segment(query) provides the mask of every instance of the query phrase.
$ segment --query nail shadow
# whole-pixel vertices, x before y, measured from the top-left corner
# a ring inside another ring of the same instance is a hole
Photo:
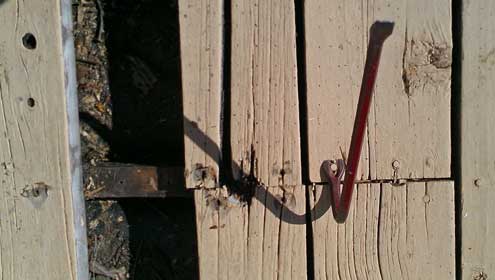
[[[306,224],[306,213],[300,214],[295,213],[290,209],[275,196],[267,190],[267,188],[261,186],[257,186],[254,191],[254,194],[252,198],[256,199],[262,204],[274,215],[278,217],[285,222],[291,224]],[[214,159],[218,159],[218,156],[221,152],[217,144],[207,135],[200,130],[195,123],[184,116],[184,127],[189,129],[184,129],[185,135],[199,147],[207,147],[202,149],[207,155]],[[330,189],[327,187],[323,187],[320,197],[311,210],[311,217],[312,221],[317,220],[325,214],[331,206],[329,197],[330,193]],[[232,171],[239,172],[241,173],[241,178],[252,178],[253,174],[247,174],[243,172],[241,167],[232,161]],[[229,192],[235,192],[235,186],[243,183],[241,182],[236,181],[232,182],[226,182],[228,187]],[[217,160],[217,164],[220,164],[220,160]]]

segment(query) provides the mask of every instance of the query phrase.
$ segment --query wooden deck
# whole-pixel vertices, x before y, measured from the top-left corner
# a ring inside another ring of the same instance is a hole
[[[195,190],[201,279],[452,279],[456,277],[455,194],[452,172],[451,117],[452,9],[450,0],[391,2],[308,1],[296,7],[293,1],[267,1],[247,0],[230,2],[199,0],[188,0],[179,2],[180,13],[185,140],[186,177],[196,177],[186,186]],[[350,217],[345,224],[336,224],[332,214],[328,188],[320,171],[322,160],[344,158],[349,146],[367,48],[369,27],[377,20],[395,21],[394,32],[384,47],[358,178],[360,182],[354,195]]]
[[[194,192],[196,212],[200,277],[206,279],[488,279],[495,274],[495,223],[490,206],[495,197],[493,159],[495,155],[492,127],[494,122],[495,29],[490,22],[495,16],[495,4],[489,1],[361,1],[213,0],[179,0],[179,11],[183,100],[186,186]],[[88,279],[84,208],[82,200],[76,91],[70,1],[32,1],[0,0],[0,165],[2,172],[0,202],[0,279]],[[345,158],[350,141],[371,24],[378,20],[395,21],[395,31],[384,46],[357,184],[349,217],[345,224],[336,224],[332,214],[328,186],[320,172],[322,161],[329,159]]]

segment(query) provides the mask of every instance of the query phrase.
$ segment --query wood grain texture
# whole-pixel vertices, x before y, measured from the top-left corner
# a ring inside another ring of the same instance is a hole
[[[74,48],[72,36],[71,1],[0,1],[0,136],[0,178],[0,279],[89,279],[88,273],[84,205],[81,187],[81,176],[78,115],[76,89]],[[29,32],[34,36],[23,45],[23,37]]]
[[[304,187],[298,186],[285,191],[279,188],[257,188],[255,195],[250,205],[244,204],[238,204],[233,196],[229,197],[225,190],[195,190],[196,215],[198,231],[198,242],[200,277],[202,279],[307,279],[306,258],[305,192]],[[283,207],[280,202],[283,196],[286,202]]]
[[[461,162],[461,194],[462,198],[461,215],[461,256],[462,279],[490,279],[495,277],[495,219],[493,215],[493,203],[495,199],[495,176],[494,163],[495,153],[494,144],[495,100],[494,96],[495,80],[495,27],[491,24],[486,24],[495,20],[495,3],[491,1],[462,1],[462,34],[461,107],[461,131],[460,136]]]
[[[187,188],[205,187],[209,188],[216,187],[218,182],[218,166],[221,158],[220,139],[221,128],[220,124],[222,92],[222,60],[223,0],[185,0],[179,2],[180,39],[184,122],[184,148],[186,172],[185,172]]]
[[[394,33],[384,44],[370,115],[368,119],[368,143],[363,149],[358,179],[389,179],[395,175],[391,165],[394,160],[399,160],[400,166],[397,176],[404,178],[448,178],[450,174],[450,105],[451,41],[451,7],[450,0],[437,1],[433,4],[428,0],[414,1],[331,1],[318,0],[305,2],[305,18],[309,154],[310,179],[314,182],[321,182],[320,167],[323,160],[341,158],[342,152],[348,152],[364,65],[369,32],[369,28],[375,20],[395,21]]]
[[[454,200],[453,182],[449,181],[422,183],[411,183],[401,186],[393,186],[389,184],[368,184],[358,185],[349,216],[345,224],[337,224],[330,210],[324,216],[313,221],[315,279],[453,279],[455,275]],[[328,197],[323,186],[316,186],[314,192],[310,192],[310,203],[313,208],[315,199]]]
[[[282,0],[259,1],[255,0],[242,0],[232,2],[232,46],[231,69],[231,138],[234,178],[239,179],[243,173],[249,175],[251,169],[264,186],[295,186],[301,184],[300,138],[297,80],[294,1]],[[250,158],[254,152],[255,162]]]

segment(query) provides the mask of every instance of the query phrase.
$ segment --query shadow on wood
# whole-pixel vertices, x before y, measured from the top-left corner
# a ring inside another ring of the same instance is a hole
[[[259,184],[249,184],[253,189],[246,190],[253,195],[246,197],[245,188],[242,193],[239,193],[243,185],[250,182],[257,181],[252,171],[251,174],[241,174],[242,181],[233,181],[233,179],[227,180],[224,182],[228,187],[229,194],[236,194],[250,203],[250,199],[255,198],[261,203],[271,212],[278,217],[281,209],[285,214],[279,217],[285,222],[292,224],[306,224],[306,214],[300,215],[290,210],[279,198],[274,196],[265,188]],[[195,130],[195,134],[187,134],[191,130],[185,129],[184,130],[185,135],[199,146],[214,147],[214,149],[209,149],[205,151],[208,155],[213,155],[219,152],[219,147],[206,135],[199,130]],[[329,199],[321,199],[330,196],[330,189],[326,187],[322,189],[322,194],[311,211],[311,216],[313,221],[321,217],[327,212],[331,205]],[[242,173],[242,168],[233,162],[232,171]],[[184,118],[184,127],[194,126],[194,123],[185,117]]]

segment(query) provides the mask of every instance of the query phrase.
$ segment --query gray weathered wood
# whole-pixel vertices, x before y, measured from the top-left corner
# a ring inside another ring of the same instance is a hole
[[[326,212],[322,218],[313,221],[313,234],[315,273],[315,279],[455,279],[454,189],[452,180],[422,183],[411,183],[401,186],[393,186],[389,184],[363,184],[358,186],[349,217],[345,224],[336,224],[331,211]],[[315,199],[320,199],[325,186],[318,186],[310,194],[310,203],[313,208]],[[323,193],[323,199],[328,199],[328,193]]]
[[[221,65],[222,60],[223,0],[181,0],[179,4],[179,12],[182,80],[183,99],[185,166],[186,187],[190,188],[203,187],[211,188],[217,186],[219,173],[219,164],[221,156],[220,145],[221,139],[220,135],[221,97],[222,92]]]
[[[294,1],[284,0],[270,0],[266,1],[250,0],[232,1],[232,4],[231,109],[231,140],[235,179],[239,179],[242,173],[247,174],[252,170],[263,185],[272,187],[285,185],[294,186],[301,184],[300,138],[297,81],[295,20]],[[255,162],[251,161],[254,152]],[[240,171],[234,166],[240,166]]]
[[[389,179],[395,175],[391,163],[397,159],[401,165],[396,176],[404,178],[448,178],[450,174],[450,109],[451,23],[451,0],[431,1],[424,0],[416,1],[336,1],[316,0],[305,2],[305,18],[309,151],[309,167],[311,182],[321,182],[320,167],[323,160],[340,158],[349,148],[368,40],[369,27],[376,20],[387,20],[395,22],[394,32],[385,43],[377,79],[373,103],[368,120],[368,138],[363,151],[358,178]]]
[[[456,19],[462,21],[462,54],[461,87],[461,131],[460,138],[461,160],[461,199],[462,203],[461,216],[461,259],[462,279],[490,279],[495,277],[495,220],[493,207],[495,199],[495,171],[494,167],[495,151],[494,145],[495,133],[494,127],[495,121],[495,27],[491,23],[495,18],[495,1],[462,1],[462,19]]]
[[[257,188],[254,196],[250,205],[238,204],[233,196],[229,197],[225,190],[195,190],[195,196],[200,276],[201,279],[306,279],[307,274],[306,261],[305,191],[301,185],[284,191],[279,188]],[[286,204],[281,204],[281,196],[285,196]]]
[[[81,175],[79,135],[74,49],[72,34],[71,1],[20,1],[8,0],[0,2],[0,162],[1,170],[0,197],[0,279],[89,279],[88,273],[84,205],[81,187]],[[23,40],[29,32],[33,37],[29,40]]]

